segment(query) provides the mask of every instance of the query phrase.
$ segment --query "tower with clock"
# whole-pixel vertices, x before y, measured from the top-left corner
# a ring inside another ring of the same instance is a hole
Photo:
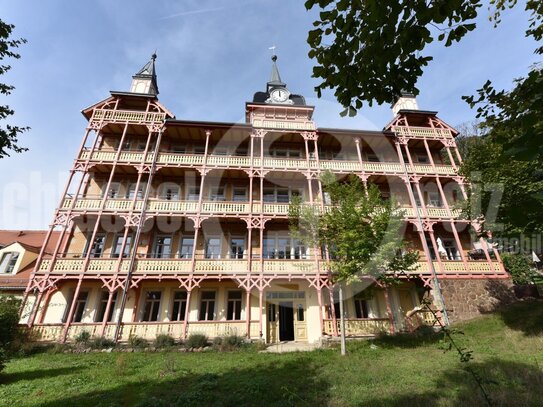
[[[287,87],[287,86],[281,79],[277,65],[277,55],[272,55],[272,68],[270,80],[267,83],[266,88],[266,92],[256,92],[253,99],[253,103],[262,103],[276,105],[305,105],[305,101],[304,97],[300,95],[292,94]]]

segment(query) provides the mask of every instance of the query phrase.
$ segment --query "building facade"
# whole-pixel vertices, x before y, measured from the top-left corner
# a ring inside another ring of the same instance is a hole
[[[63,341],[72,339],[83,330],[124,341],[131,335],[152,339],[161,332],[182,339],[195,332],[213,337],[233,333],[270,343],[289,340],[317,342],[325,335],[337,336],[339,312],[337,293],[321,252],[289,236],[288,203],[295,194],[307,202],[328,205],[318,176],[327,169],[341,177],[352,174],[379,187],[384,197],[394,198],[405,211],[405,236],[421,256],[416,268],[399,286],[381,287],[369,280],[347,288],[345,310],[347,335],[371,335],[381,332],[394,332],[433,322],[431,313],[416,311],[424,295],[432,298],[440,319],[457,320],[474,315],[496,300],[489,286],[507,286],[509,281],[497,252],[484,238],[472,239],[473,224],[460,218],[455,204],[466,197],[464,181],[456,172],[461,160],[455,141],[456,131],[436,116],[436,112],[420,110],[413,95],[404,95],[394,106],[394,119],[381,131],[343,130],[318,127],[312,118],[314,107],[306,105],[303,96],[292,94],[281,80],[274,55],[270,82],[245,105],[246,123],[225,123],[179,120],[159,102],[154,56],[133,78],[131,92],[112,92],[108,98],[82,111],[89,122],[45,243],[56,233],[60,234],[52,251],[41,251],[25,293],[26,307],[31,310],[23,320],[44,340]],[[473,300],[471,286],[478,293]]]

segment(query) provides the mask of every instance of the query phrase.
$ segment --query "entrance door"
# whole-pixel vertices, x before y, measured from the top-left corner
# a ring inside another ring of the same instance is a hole
[[[293,302],[279,302],[279,337],[280,341],[294,341],[294,323]]]

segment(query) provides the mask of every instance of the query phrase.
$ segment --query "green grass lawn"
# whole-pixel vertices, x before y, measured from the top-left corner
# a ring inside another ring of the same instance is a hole
[[[248,350],[229,353],[178,353],[174,352],[148,353],[42,354],[11,360],[0,379],[0,404],[12,406],[118,406],[173,406],[241,406],[245,405],[308,406],[328,405],[333,406],[378,405],[419,406],[485,405],[474,380],[464,369],[456,353],[442,351],[439,340],[431,337],[413,338],[404,337],[349,343],[347,356],[342,358],[336,348],[303,353],[279,354],[264,354]],[[454,334],[462,345],[474,351],[474,360],[469,363],[483,379],[494,405],[543,405],[543,301],[519,303],[501,312],[458,325],[464,334]]]

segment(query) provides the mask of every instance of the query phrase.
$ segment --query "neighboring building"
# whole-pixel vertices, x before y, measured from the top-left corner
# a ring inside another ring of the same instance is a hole
[[[31,273],[34,268],[47,234],[47,230],[0,230],[0,295],[10,295],[22,299],[25,291],[29,284]],[[52,254],[60,233],[55,230],[51,235],[45,253]],[[28,312],[22,314],[22,321],[26,320]]]
[[[306,201],[328,204],[318,176],[327,168],[342,176],[355,173],[363,181],[377,184],[385,197],[394,197],[406,211],[405,235],[422,256],[416,270],[400,285],[385,290],[367,281],[348,289],[345,309],[348,335],[369,335],[382,331],[398,331],[429,321],[429,313],[412,313],[425,294],[433,297],[438,311],[442,300],[436,282],[438,278],[450,320],[467,318],[496,303],[495,290],[506,292],[510,283],[497,253],[483,238],[472,245],[468,221],[460,219],[454,204],[466,196],[464,181],[456,172],[461,159],[455,141],[457,132],[437,117],[436,112],[419,110],[414,97],[406,94],[394,106],[394,119],[381,131],[320,129],[312,119],[314,107],[306,105],[303,96],[292,94],[280,78],[274,55],[270,82],[245,105],[246,123],[225,123],[179,120],[159,102],[154,56],[133,78],[131,92],[112,92],[108,98],[82,111],[89,123],[52,224],[64,243],[41,255],[25,294],[32,311],[28,323],[46,340],[67,340],[84,330],[124,341],[132,334],[152,339],[160,332],[183,338],[197,331],[212,337],[232,333],[270,342],[289,340],[316,342],[324,335],[337,335],[338,301],[320,253],[289,236],[288,208],[291,197],[298,194]]]

